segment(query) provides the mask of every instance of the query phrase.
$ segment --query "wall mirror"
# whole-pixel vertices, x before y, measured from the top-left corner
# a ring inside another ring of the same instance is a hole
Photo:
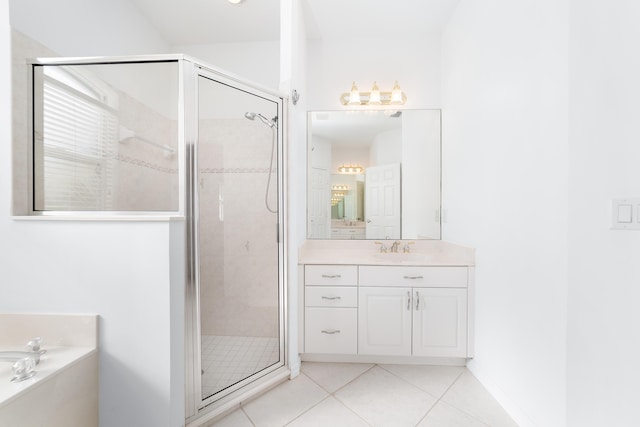
[[[441,110],[377,110],[373,111],[313,111],[308,113],[307,238],[312,239],[441,239],[440,209],[441,193]]]

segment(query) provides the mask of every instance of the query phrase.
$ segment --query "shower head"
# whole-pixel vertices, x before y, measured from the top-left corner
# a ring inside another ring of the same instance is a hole
[[[265,124],[272,128],[277,126],[277,117],[275,117],[271,120],[267,119],[266,117],[259,113],[250,112],[246,112],[244,116],[248,119],[251,120],[255,120],[256,117]]]

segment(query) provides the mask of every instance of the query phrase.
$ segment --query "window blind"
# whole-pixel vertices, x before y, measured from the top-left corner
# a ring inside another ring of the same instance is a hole
[[[43,172],[44,210],[76,211],[97,210],[111,210],[114,203],[114,151],[116,147],[118,127],[117,118],[113,112],[99,101],[53,79],[45,78],[43,84]]]

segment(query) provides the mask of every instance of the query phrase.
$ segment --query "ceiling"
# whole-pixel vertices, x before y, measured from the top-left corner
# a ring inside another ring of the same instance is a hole
[[[130,0],[149,20],[162,35],[170,46],[239,42],[274,41],[279,40],[280,28],[280,0],[246,0],[243,4],[233,5],[226,0]]]
[[[315,39],[320,38],[325,39],[386,36],[402,37],[441,33],[460,0],[303,0],[305,9],[305,20],[308,37]]]
[[[245,0],[241,5],[232,5],[226,0],[130,0],[157,29],[171,46],[238,42],[278,41],[280,32],[280,0]],[[300,0],[303,8],[308,39],[328,39],[376,36],[408,37],[441,32],[460,0]]]

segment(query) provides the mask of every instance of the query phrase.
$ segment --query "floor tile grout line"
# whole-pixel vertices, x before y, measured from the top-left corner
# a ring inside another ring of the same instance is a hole
[[[337,389],[332,393],[331,394],[333,395],[349,385],[378,365],[376,364],[372,364],[372,366],[367,369]]]
[[[332,395],[333,398],[346,409],[355,415],[360,419],[366,424],[369,426],[374,426],[370,423],[359,414],[356,412],[351,408],[344,402],[337,397]]]
[[[240,406],[240,409],[246,417],[249,420],[253,427],[256,427],[256,425],[251,418],[246,412],[244,409],[244,405],[242,403]]]
[[[470,413],[466,410],[461,408],[446,401],[442,402],[452,407],[468,416],[474,420],[489,427],[490,427],[490,425],[479,419],[475,415]],[[445,396],[448,392],[463,375],[466,372],[462,372],[456,379],[450,387],[446,390],[441,399]],[[466,367],[466,371],[470,373],[473,377],[473,375]]]
[[[427,394],[437,400],[439,400],[439,397],[424,389],[410,382],[391,371],[390,371],[382,366],[379,366],[379,367],[393,376],[407,384],[408,384]],[[452,382],[456,381],[458,377],[456,377],[456,379]]]
[[[337,389],[333,392],[331,392],[314,380],[310,375],[305,375],[313,382],[329,394],[326,398],[332,397],[344,407],[359,418],[368,425],[371,426],[371,424],[356,412],[348,406],[339,397],[335,396],[335,392],[336,393],[344,388],[360,377],[374,368],[378,364],[372,364],[372,366],[367,369],[345,384]],[[300,374],[304,373],[301,368]]]
[[[285,423],[283,427],[289,425],[310,411],[319,405],[326,400],[332,397],[329,393],[327,396],[326,396],[318,402],[307,409],[298,415],[296,416],[291,420]]]
[[[429,415],[442,399],[454,385],[458,380],[464,373],[464,369],[452,382],[442,394],[441,396],[437,398],[436,402],[429,408],[425,415],[420,419],[416,425],[416,427],[422,423],[428,415]]]

